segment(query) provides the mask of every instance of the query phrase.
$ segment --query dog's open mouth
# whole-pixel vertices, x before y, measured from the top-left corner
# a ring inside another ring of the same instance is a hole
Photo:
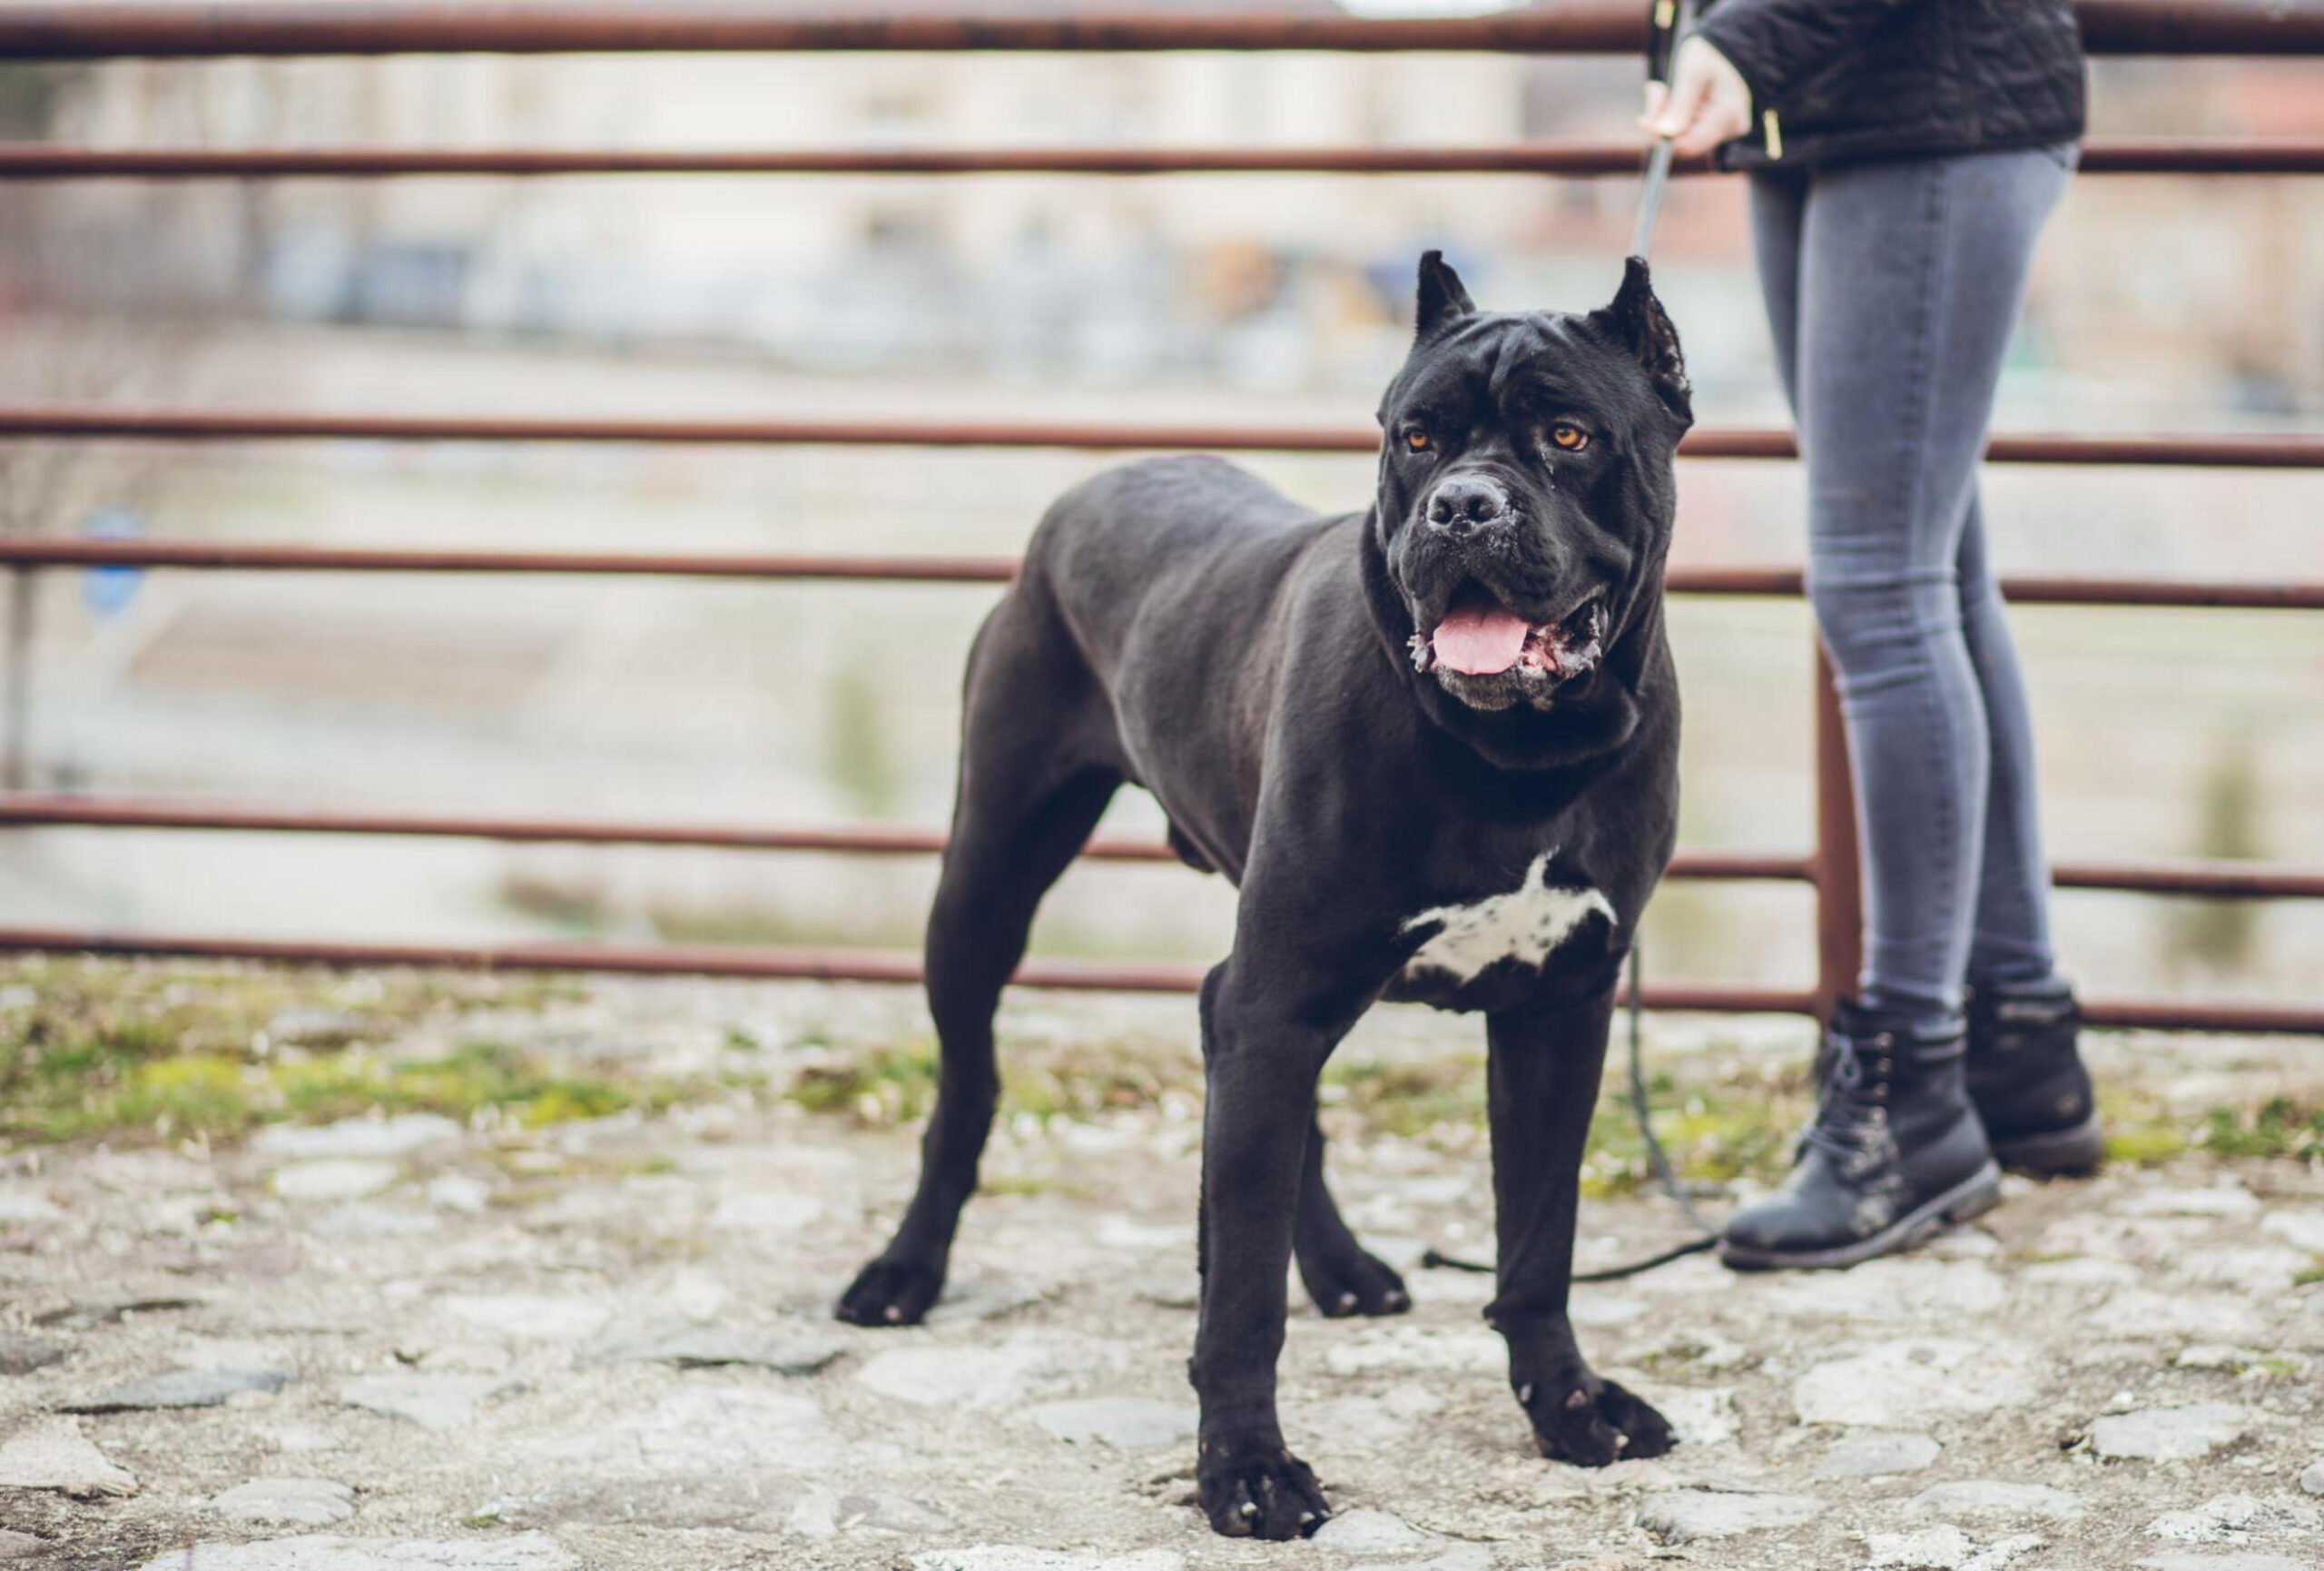
[[[1532,624],[1506,608],[1490,591],[1472,583],[1460,593],[1434,626],[1414,634],[1408,644],[1416,670],[1422,673],[1449,673],[1475,678],[1511,675],[1531,683],[1561,683],[1593,669],[1602,657],[1608,613],[1603,597],[1594,596],[1561,620]]]

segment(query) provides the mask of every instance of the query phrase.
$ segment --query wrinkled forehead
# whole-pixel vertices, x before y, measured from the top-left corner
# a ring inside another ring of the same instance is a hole
[[[1630,401],[1637,374],[1624,375],[1625,364],[1587,317],[1568,313],[1482,313],[1462,321],[1441,337],[1417,347],[1388,392],[1383,412],[1489,405],[1498,409],[1546,400],[1593,404]]]

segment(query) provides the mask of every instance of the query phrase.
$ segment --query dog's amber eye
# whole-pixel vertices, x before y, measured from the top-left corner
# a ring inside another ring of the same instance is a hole
[[[1407,431],[1404,438],[1405,444],[1409,450],[1416,453],[1429,451],[1433,446],[1432,438],[1424,431],[1415,429]]]
[[[1555,446],[1564,450],[1578,451],[1585,448],[1590,440],[1589,433],[1573,424],[1561,422],[1551,427],[1550,438]]]

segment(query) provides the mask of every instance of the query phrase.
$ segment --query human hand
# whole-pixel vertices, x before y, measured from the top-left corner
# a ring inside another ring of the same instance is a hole
[[[1670,85],[1650,81],[1646,84],[1644,109],[1638,124],[1651,137],[1671,139],[1676,154],[1697,157],[1749,131],[1752,99],[1749,88],[1732,63],[1700,36],[1689,36],[1681,44],[1673,62]]]

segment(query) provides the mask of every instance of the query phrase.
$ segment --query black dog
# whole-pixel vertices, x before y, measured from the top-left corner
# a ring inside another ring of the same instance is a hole
[[[1311,1531],[1329,1512],[1310,1469],[1285,1449],[1274,1400],[1290,1256],[1324,1315],[1398,1313],[1409,1303],[1397,1273],[1360,1247],[1324,1187],[1316,1078],[1341,1037],[1381,997],[1486,1013],[1499,1289],[1486,1314],[1509,1344],[1512,1383],[1544,1455],[1591,1466],[1666,1451],[1673,1436],[1653,1408],[1590,1369],[1566,1315],[1579,1178],[1622,959],[1674,842],[1679,700],[1664,628],[1662,579],[1674,516],[1673,450],[1692,416],[1678,339],[1635,258],[1611,305],[1588,313],[1481,313],[1435,252],[1421,263],[1417,343],[1384,398],[1377,499],[1366,512],[1319,519],[1223,461],[1188,457],[1130,463],[1073,489],[1048,512],[1015,584],[984,625],[969,660],[959,798],[926,942],[927,993],[941,1044],[941,1079],[916,1195],[895,1238],[844,1293],[840,1318],[870,1327],[918,1321],[937,1295],[997,1100],[991,1017],[1039,903],[1126,780],[1158,797],[1180,855],[1240,886],[1235,945],[1200,993],[1206,1077],[1199,1327],[1190,1372],[1201,1403],[1198,1497],[1217,1532],[1279,1539]]]

